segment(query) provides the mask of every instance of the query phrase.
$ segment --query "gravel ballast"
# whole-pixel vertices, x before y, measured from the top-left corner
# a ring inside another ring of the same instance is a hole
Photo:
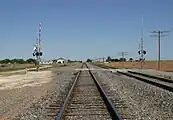
[[[47,110],[46,107],[48,107],[54,100],[63,99],[68,89],[68,86],[71,85],[71,84],[74,79],[73,73],[77,72],[73,69],[81,66],[81,64],[78,64],[73,66],[67,67],[58,68],[53,68],[49,69],[52,71],[51,77],[49,82],[40,84],[41,85],[33,86],[27,86],[10,89],[0,90],[0,95],[1,93],[0,100],[0,119],[5,120],[12,120],[10,119],[19,120],[39,120],[37,119],[46,120],[47,118],[47,113],[46,115]],[[47,79],[46,76],[45,79]]]
[[[131,71],[142,73],[150,75],[159,77],[173,80],[173,72],[166,72],[154,70],[148,69],[131,69]]]
[[[128,119],[130,119],[129,115],[133,117],[130,118],[133,120],[172,120],[173,118],[173,93],[154,86],[148,84],[135,79],[120,75],[119,75],[115,72],[116,73],[112,73],[109,71],[97,71],[97,73],[100,79],[106,84],[107,84],[115,96],[114,98],[118,97],[119,99],[123,100],[127,108]],[[97,69],[98,67],[93,66]]]

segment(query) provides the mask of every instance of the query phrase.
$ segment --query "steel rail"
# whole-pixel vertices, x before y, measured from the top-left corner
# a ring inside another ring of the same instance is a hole
[[[56,120],[61,120],[63,116],[65,109],[69,100],[71,96],[71,94],[74,88],[79,77],[81,73],[81,71],[79,71],[72,86],[64,102],[62,107],[60,109],[60,113],[59,111],[57,118],[56,116]]]
[[[89,70],[89,72],[95,83],[100,93],[100,94],[104,101],[111,116],[113,120],[122,120],[122,119],[118,113],[115,107],[112,103],[108,98],[108,97],[101,86],[96,78],[91,71],[87,65],[86,63],[86,66]]]
[[[169,91],[172,92],[173,92],[173,87],[168,86],[157,82],[151,81],[147,79],[133,75],[128,73],[117,71],[119,73],[123,75],[131,77],[136,79],[150,84],[158,87]]]
[[[173,83],[173,80],[168,79],[155,76],[142,73],[131,71],[127,71],[130,73],[140,75],[151,78],[160,80],[161,81],[168,82],[169,83]]]
[[[112,119],[115,120],[122,120],[122,119],[119,115],[111,101],[109,100],[106,94],[101,86],[94,75],[93,74],[87,65],[88,64],[85,64],[89,71],[89,73],[94,81],[94,83],[95,83],[98,90],[108,110]],[[77,82],[77,80],[78,80],[81,73],[81,71],[79,72],[78,73],[72,86],[66,98],[64,103],[63,104],[63,105],[60,109],[60,111],[56,118],[56,120],[62,120],[63,116],[64,113],[67,106],[69,100],[71,96],[73,90]]]

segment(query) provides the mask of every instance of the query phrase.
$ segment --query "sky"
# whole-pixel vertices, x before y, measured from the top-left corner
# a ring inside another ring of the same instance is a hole
[[[152,33],[149,32],[156,30],[169,30],[173,29],[173,0],[0,0],[0,59],[9,58],[24,58],[24,59],[32,57],[33,50],[33,46],[36,42],[38,35],[39,23],[42,22],[42,33],[41,37],[42,43],[43,59],[47,60],[61,57],[78,60],[84,60],[88,58],[92,59],[104,56],[120,57],[119,52],[128,52],[127,58],[131,57],[135,59],[139,56],[137,52],[139,48],[139,44],[141,37],[141,33],[142,15],[143,17],[144,48],[147,52],[145,58],[149,60],[153,60],[157,59],[158,37],[151,37]],[[173,32],[164,34],[169,35],[161,38],[161,59],[167,60],[173,58],[172,49],[173,51]]]

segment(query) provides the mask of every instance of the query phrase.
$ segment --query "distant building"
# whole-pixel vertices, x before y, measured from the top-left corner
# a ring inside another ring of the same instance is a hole
[[[58,63],[63,64],[67,62],[67,60],[63,58],[59,58],[59,60],[58,58],[56,63]]]
[[[43,61],[39,63],[41,64],[48,65],[53,64],[53,61],[51,60],[47,61]]]
[[[56,63],[63,64],[67,63],[67,60],[63,58],[59,58],[57,59],[45,61],[40,62],[40,64],[51,64]]]
[[[67,60],[63,58],[59,58],[51,61],[53,61],[53,63],[57,63],[62,64],[67,63]]]

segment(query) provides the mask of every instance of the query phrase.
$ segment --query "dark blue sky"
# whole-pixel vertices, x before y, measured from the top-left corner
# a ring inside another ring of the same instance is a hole
[[[44,55],[44,59],[49,59],[61,57],[77,59],[95,58],[99,56],[118,56],[118,53],[122,51],[128,51],[128,57],[137,58],[138,42],[141,36],[141,18],[144,17],[144,46],[148,53],[146,56],[147,59],[157,59],[157,38],[150,37],[150,31],[157,30],[168,30],[173,28],[173,0],[0,0],[0,58],[25,58],[32,57],[33,44],[36,42],[39,21],[40,22],[41,20],[43,29],[42,32],[42,44]],[[173,55],[171,51],[173,50],[173,32],[166,37],[162,38],[161,45],[162,51],[161,53],[162,59],[173,59]]]

